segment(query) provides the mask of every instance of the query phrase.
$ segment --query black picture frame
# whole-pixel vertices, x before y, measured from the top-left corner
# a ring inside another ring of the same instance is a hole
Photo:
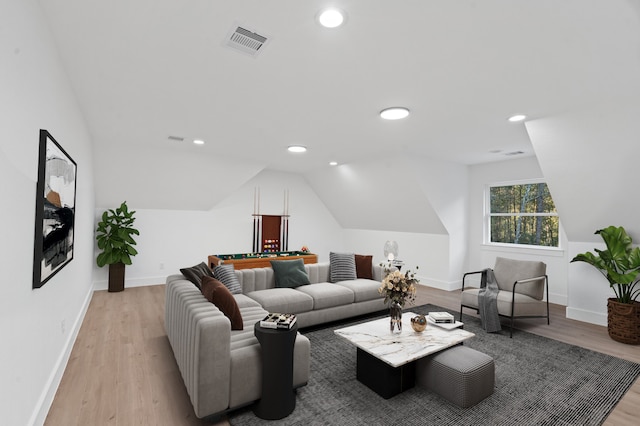
[[[74,251],[75,215],[77,164],[59,144],[47,130],[40,129],[39,138],[39,151],[34,240],[33,289],[40,288],[73,259]]]

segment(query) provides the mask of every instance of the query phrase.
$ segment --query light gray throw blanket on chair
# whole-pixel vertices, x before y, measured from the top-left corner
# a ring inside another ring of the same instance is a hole
[[[478,304],[481,321],[482,326],[486,332],[497,332],[501,330],[501,326],[498,313],[497,304],[497,300],[499,289],[492,269],[485,269],[482,273],[481,288],[478,294]]]

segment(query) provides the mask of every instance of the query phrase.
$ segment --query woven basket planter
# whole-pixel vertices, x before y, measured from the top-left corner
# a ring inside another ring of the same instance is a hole
[[[635,345],[640,344],[640,302],[635,301],[631,304],[619,303],[615,298],[610,298],[607,305],[608,311],[608,331],[609,335],[612,339],[622,343]]]

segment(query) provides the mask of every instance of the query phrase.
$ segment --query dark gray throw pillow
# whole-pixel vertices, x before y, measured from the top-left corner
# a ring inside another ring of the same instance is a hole
[[[203,276],[213,277],[213,273],[206,263],[203,262],[199,264],[188,268],[183,268],[179,271],[190,281],[200,289],[201,287],[201,281]]]
[[[233,294],[242,294],[242,288],[240,283],[235,273],[234,264],[223,264],[215,267],[213,271],[213,277],[223,283],[229,290]]]
[[[357,279],[355,256],[353,253],[338,253],[330,252],[330,282],[335,283],[340,281],[353,280]]]
[[[296,259],[292,260],[284,260],[278,261],[274,260],[270,261],[275,277],[275,286],[279,288],[291,288],[310,284],[309,278],[304,266],[304,262],[303,259]]]

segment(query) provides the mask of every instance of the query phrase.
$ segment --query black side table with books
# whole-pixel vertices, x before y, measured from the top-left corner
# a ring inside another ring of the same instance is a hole
[[[261,398],[254,407],[254,413],[262,419],[271,420],[281,419],[289,415],[295,409],[296,395],[293,386],[293,351],[298,328],[296,323],[289,329],[273,329],[262,327],[258,321],[254,327],[254,333],[261,346],[262,356],[262,389]]]

